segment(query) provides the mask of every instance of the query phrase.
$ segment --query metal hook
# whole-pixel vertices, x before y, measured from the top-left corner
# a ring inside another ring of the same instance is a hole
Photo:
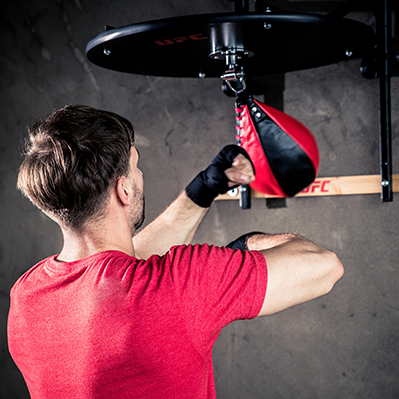
[[[234,65],[233,68],[225,72],[221,77],[226,83],[233,92],[237,95],[242,92],[247,88],[245,81],[245,74],[242,66],[238,72],[235,67]],[[239,88],[233,87],[232,82],[239,83],[241,84],[241,88]]]

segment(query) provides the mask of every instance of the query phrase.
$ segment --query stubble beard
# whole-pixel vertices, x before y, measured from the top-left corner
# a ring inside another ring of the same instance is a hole
[[[141,227],[144,221],[145,217],[145,198],[142,190],[139,190],[136,185],[135,190],[134,199],[133,204],[130,211],[130,222],[134,232],[135,229],[136,230]]]

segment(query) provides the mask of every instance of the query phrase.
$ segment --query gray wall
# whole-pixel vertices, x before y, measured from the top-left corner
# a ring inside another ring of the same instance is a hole
[[[182,79],[135,76],[108,71],[90,64],[84,57],[85,44],[100,32],[105,24],[116,26],[171,16],[231,11],[230,1],[135,0],[97,1],[3,0],[0,7],[0,192],[0,243],[1,325],[0,398],[9,399],[29,397],[24,382],[7,351],[6,328],[10,288],[17,278],[36,262],[60,250],[62,243],[58,227],[38,211],[15,190],[20,144],[26,126],[64,104],[82,103],[117,112],[130,119],[136,127],[147,200],[147,223],[157,216],[201,168],[205,167],[223,145],[234,141],[234,100],[221,93],[219,79]],[[267,318],[234,323],[223,330],[214,347],[215,376],[218,398],[328,398],[399,398],[399,305],[398,242],[399,196],[391,203],[381,203],[378,195],[364,195],[287,199],[284,207],[267,208],[264,200],[255,200],[251,210],[241,211],[235,201],[215,203],[198,230],[195,241],[222,245],[246,231],[297,232],[339,254],[347,273],[329,295]],[[378,82],[364,79],[358,72],[359,61],[352,61],[266,79],[266,98],[307,125],[317,138],[321,156],[319,176],[379,174],[378,143]],[[393,77],[392,95],[394,172],[398,173],[399,119],[398,98],[399,78]]]

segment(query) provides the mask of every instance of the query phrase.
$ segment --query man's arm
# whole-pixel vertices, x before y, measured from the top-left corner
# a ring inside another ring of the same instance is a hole
[[[204,208],[200,207],[190,200],[184,190],[173,203],[160,215],[133,238],[134,247],[137,258],[146,259],[154,254],[163,255],[174,245],[181,245],[190,243],[199,225],[209,208]]]
[[[199,225],[209,208],[210,204],[206,207],[198,205],[183,191],[173,203],[159,216],[150,224],[135,236],[133,238],[136,257],[146,259],[153,254],[164,255],[173,245],[181,245],[190,243]],[[211,167],[202,173],[202,177],[207,170],[211,170],[211,181],[218,183],[217,180],[221,174],[224,181],[220,184],[222,188],[216,187],[212,187],[216,197],[218,189],[227,191],[230,187],[242,184],[248,184],[254,180],[254,173],[251,161],[240,153],[236,156],[232,156],[232,161],[225,161],[227,166],[220,167],[220,163],[212,162]],[[201,189],[197,189],[199,185],[197,183],[194,194],[192,187],[190,193],[195,198],[201,198]],[[206,194],[209,196],[211,190],[205,188]],[[224,148],[219,154],[225,154]],[[213,202],[209,198],[207,202]],[[217,165],[219,169],[215,171]]]
[[[268,281],[265,299],[259,316],[267,316],[318,297],[328,293],[342,276],[344,271],[342,264],[335,254],[310,242],[301,236],[293,234],[267,235],[258,234],[248,238],[247,245],[249,250],[259,250],[263,246],[268,249],[261,250],[266,260],[268,271]]]

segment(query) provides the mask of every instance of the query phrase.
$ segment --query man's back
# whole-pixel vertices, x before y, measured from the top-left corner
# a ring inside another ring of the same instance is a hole
[[[12,300],[9,321],[9,340],[10,352],[24,376],[33,399],[38,398],[113,398],[148,397],[211,398],[215,395],[211,354],[212,346],[222,327],[238,318],[254,318],[259,312],[263,301],[266,284],[266,269],[261,254],[235,251],[205,246],[176,247],[165,257],[154,256],[147,261],[141,261],[117,251],[103,252],[76,262],[66,263],[58,262],[52,257],[38,264],[21,278],[12,290]],[[232,265],[229,271],[225,264]]]
[[[224,147],[205,170],[201,171],[178,197],[163,213],[136,235],[144,216],[143,176],[138,166],[139,155],[134,143],[134,129],[129,121],[114,113],[79,105],[63,107],[31,126],[22,163],[19,170],[17,187],[27,198],[60,226],[64,243],[57,262],[54,257],[42,262],[24,275],[15,285],[11,293],[8,334],[10,352],[24,377],[33,399],[156,398],[215,398],[211,352],[212,346],[222,328],[234,320],[266,316],[326,294],[343,274],[343,268],[336,255],[296,235],[250,234],[235,251],[206,245],[172,247],[190,243],[201,221],[217,195],[225,193],[231,188],[254,182],[254,169],[248,154],[240,147],[233,145]],[[134,256],[145,258],[149,261],[138,261]]]

